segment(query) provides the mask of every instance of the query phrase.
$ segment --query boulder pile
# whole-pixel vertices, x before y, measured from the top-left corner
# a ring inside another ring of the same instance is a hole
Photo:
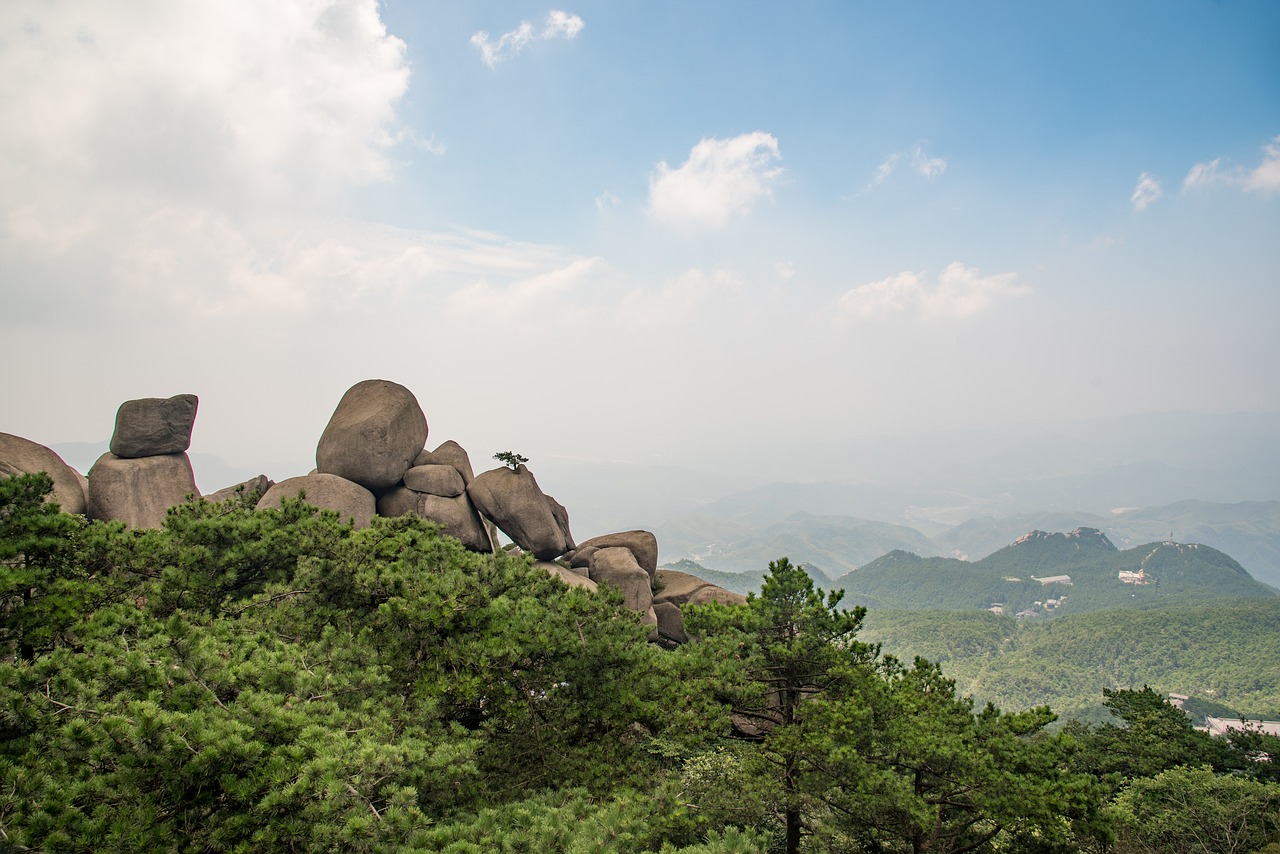
[[[491,553],[498,549],[497,532],[507,535],[515,549],[532,556],[536,564],[568,584],[593,590],[604,584],[622,590],[625,606],[642,614],[644,623],[654,627],[649,640],[670,645],[686,642],[680,607],[705,602],[742,603],[746,598],[687,574],[657,569],[658,543],[653,533],[639,530],[605,534],[575,545],[566,508],[542,490],[532,472],[520,461],[475,475],[467,451],[452,439],[428,451],[428,421],[415,396],[404,385],[373,378],[355,384],[342,397],[318,441],[314,472],[274,483],[264,475],[205,497],[211,501],[225,500],[238,491],[260,494],[257,508],[278,508],[285,499],[302,495],[309,504],[332,512],[357,527],[369,527],[375,515],[393,517],[410,514],[435,522],[470,551]],[[198,494],[188,454],[198,402],[196,395],[184,394],[165,399],[151,398],[126,401],[118,410],[109,449],[90,469],[87,480],[46,447],[0,432],[0,476],[46,471],[54,481],[53,496],[64,511],[141,528],[161,527],[168,509]]]

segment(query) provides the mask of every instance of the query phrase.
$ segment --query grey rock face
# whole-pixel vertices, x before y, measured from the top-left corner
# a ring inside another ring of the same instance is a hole
[[[659,641],[671,645],[677,645],[687,643],[689,639],[683,627],[683,616],[679,607],[669,602],[656,602],[653,606],[657,622]]]
[[[187,495],[198,495],[190,462],[185,453],[126,459],[107,452],[101,456],[90,470],[86,515],[94,519],[123,522],[131,528],[158,528],[162,526],[168,509],[185,501]]]
[[[465,493],[466,484],[461,473],[451,465],[443,464],[414,465],[404,473],[403,480],[404,486],[416,492],[445,497],[454,497]]]
[[[53,482],[53,491],[45,500],[57,503],[63,512],[74,514],[84,514],[86,506],[87,480],[82,475],[62,460],[58,454],[49,448],[21,437],[6,433],[0,433],[0,477],[13,476],[45,472]]]
[[[655,535],[650,532],[641,530],[633,530],[625,532],[606,534],[591,538],[579,545],[579,552],[588,548],[623,547],[630,550],[641,567],[653,578],[657,570],[658,544]]]
[[[523,464],[515,470],[506,467],[484,472],[476,477],[466,489],[478,511],[493,523],[524,551],[532,553],[537,560],[553,560],[568,550],[564,532],[556,518],[551,503],[539,487],[535,478]]]
[[[407,487],[402,486],[391,489],[377,500],[377,511],[379,515],[392,518],[408,513],[439,523],[442,527],[442,532],[457,539],[469,550],[484,553],[491,553],[494,549],[488,530],[465,493],[450,497],[417,492]]]
[[[651,581],[648,573],[638,564],[630,550],[622,547],[611,547],[598,550],[590,558],[589,577],[598,584],[609,584],[622,590],[624,597],[624,604],[627,608],[645,613],[651,610],[653,603]]]
[[[381,490],[398,484],[422,448],[429,432],[426,418],[414,395],[405,387],[391,381],[374,379],[357,383],[344,394],[322,434],[317,447],[317,470],[321,473],[337,475],[372,490]]]
[[[182,453],[190,448],[191,434],[198,406],[198,397],[193,394],[181,394],[166,399],[148,398],[125,401],[118,409],[109,451],[118,458],[137,458]]]
[[[357,529],[369,527],[375,514],[375,499],[372,493],[359,484],[336,475],[325,473],[315,473],[284,480],[269,488],[256,505],[256,509],[279,508],[284,499],[298,497],[301,493],[306,503],[321,509],[335,511],[343,522],[351,521]]]
[[[554,518],[562,534],[566,544],[566,549],[576,549],[570,530],[569,523],[568,510],[552,497],[546,496]]]
[[[474,472],[466,450],[454,440],[447,440],[433,451],[423,450],[414,461],[414,465],[426,465],[430,464],[451,465],[456,469],[463,478],[465,484],[469,485],[474,478]]]

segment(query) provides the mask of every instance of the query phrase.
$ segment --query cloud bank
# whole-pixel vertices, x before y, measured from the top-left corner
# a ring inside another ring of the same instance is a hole
[[[977,313],[1000,301],[1030,294],[1030,287],[1017,281],[1016,273],[982,276],[977,269],[964,266],[961,262],[952,262],[941,272],[935,284],[925,281],[923,275],[908,271],[846,291],[837,301],[837,318],[842,321],[858,321],[902,315],[924,318],[963,318]]]
[[[376,0],[225,0],[214,4],[185,0],[145,6],[74,2],[53,6],[35,1],[6,4],[0,18],[0,229],[0,268],[11,282],[8,321],[20,324],[24,312],[127,310],[141,304],[188,318],[311,311],[340,312],[373,292],[394,296],[420,287],[454,288],[479,279],[524,279],[573,264],[567,254],[471,232],[431,234],[353,222],[335,214],[352,189],[391,178],[397,167],[395,148],[400,141],[418,142],[400,126],[396,110],[411,78],[403,41],[387,33]],[[574,32],[572,18],[551,18],[548,27]]]
[[[756,131],[728,139],[703,139],[693,147],[686,162],[675,169],[664,161],[659,163],[649,180],[649,211],[657,220],[675,226],[690,226],[708,229],[724,229],[733,217],[747,214],[761,198],[772,198],[772,188],[784,171],[774,163],[781,159],[778,142],[771,134]]]

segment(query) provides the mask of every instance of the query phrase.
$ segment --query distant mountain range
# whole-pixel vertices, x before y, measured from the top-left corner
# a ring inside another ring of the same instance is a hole
[[[1073,613],[1127,607],[1165,605],[1217,598],[1275,597],[1278,591],[1252,578],[1240,564],[1218,550],[1199,544],[1154,542],[1119,551],[1098,529],[1083,528],[1067,533],[1030,532],[994,554],[972,563],[952,558],[926,558],[897,550],[837,579],[836,586],[845,589],[849,602],[884,608],[965,610],[997,608],[997,612],[1030,617],[1054,612]]]
[[[836,578],[893,551],[909,552],[920,557],[948,557],[976,561],[993,554],[1031,530],[1066,531],[1081,527],[1100,529],[1120,549],[1158,540],[1202,544],[1231,555],[1257,579],[1280,588],[1280,500],[1224,504],[1202,501],[1184,501],[1161,507],[1119,510],[1110,514],[1051,512],[976,518],[930,536],[909,526],[843,516],[819,516],[797,511],[774,523],[753,523],[745,520],[769,517],[760,511],[736,519],[707,514],[686,516],[656,528],[664,560],[687,558],[707,567],[735,573],[766,567],[769,561],[782,556],[820,568],[825,574]]]
[[[1067,531],[1083,526],[1100,529],[1121,549],[1160,540],[1205,544],[1233,556],[1258,580],[1280,586],[1280,412],[1223,414],[1154,413],[998,430],[963,430],[778,447],[750,453],[732,449],[699,454],[697,466],[536,456],[530,464],[543,488],[568,509],[576,538],[642,527],[657,534],[663,562],[689,558],[708,568],[728,572],[763,571],[770,560],[785,556],[836,577],[896,549],[928,557],[985,558],[1030,530]],[[194,448],[190,454],[200,490],[208,492],[246,480],[260,472]],[[106,446],[106,441],[53,446],[67,462],[84,473]],[[306,473],[306,460],[260,469],[275,480]],[[478,471],[489,459],[470,448]]]

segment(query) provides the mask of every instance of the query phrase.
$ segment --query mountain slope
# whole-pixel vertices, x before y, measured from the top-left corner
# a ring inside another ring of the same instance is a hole
[[[1100,611],[1037,621],[1021,621],[984,612],[869,611],[860,639],[883,644],[884,651],[908,659],[918,655],[940,662],[962,692],[1011,710],[1047,703],[1062,715],[1102,720],[1102,688],[1135,688],[1147,684],[1162,692],[1178,693],[1227,708],[1231,716],[1280,718],[1280,597],[1243,599],[1228,599],[1165,607]]]

